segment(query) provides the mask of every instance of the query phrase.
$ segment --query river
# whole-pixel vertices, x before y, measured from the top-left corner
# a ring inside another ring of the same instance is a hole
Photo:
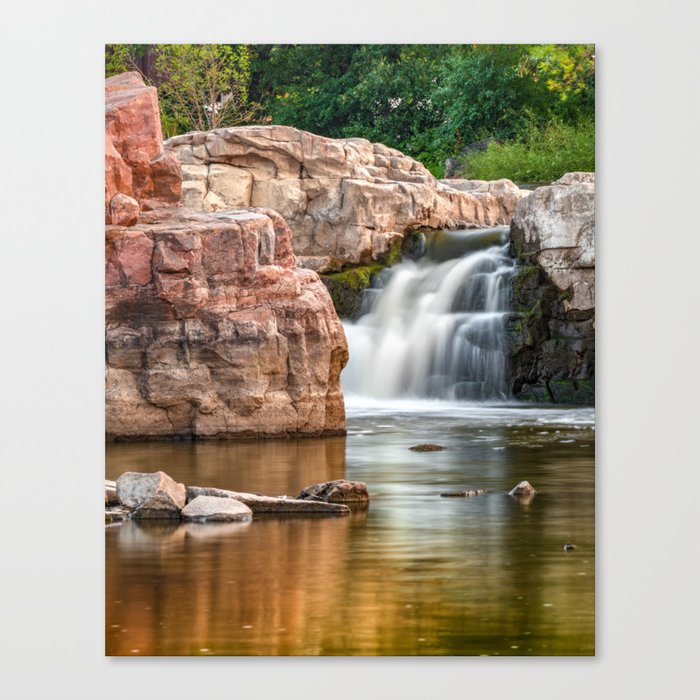
[[[349,400],[347,438],[226,442],[107,444],[107,479],[128,471],[163,470],[180,482],[271,494],[295,494],[307,484],[338,478],[366,481],[372,498],[369,510],[340,518],[258,517],[250,524],[127,523],[106,528],[106,653],[112,655],[582,655],[594,654],[594,428],[591,408],[553,408],[418,401]],[[524,478],[539,490],[530,504],[508,497],[507,490]],[[487,494],[470,498],[441,498],[440,492],[485,487]],[[447,448],[441,452],[415,453],[408,448],[420,442],[436,442]]]

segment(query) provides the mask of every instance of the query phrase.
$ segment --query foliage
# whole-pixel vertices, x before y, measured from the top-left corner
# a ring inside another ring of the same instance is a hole
[[[594,115],[595,69],[593,45],[250,45],[107,45],[106,74],[111,75],[124,70],[140,70],[147,80],[158,87],[164,133],[170,135],[190,130],[248,123],[274,123],[288,125],[334,138],[363,137],[400,150],[424,163],[437,176],[442,176],[445,157],[459,156],[468,144],[487,138],[514,141],[511,156],[524,153],[524,144],[536,131],[544,133],[550,124],[569,125],[592,122]]]
[[[251,48],[246,46],[211,44],[198,45],[186,44],[133,45],[113,44],[106,47],[106,77],[126,71],[137,70],[142,74],[146,83],[158,87],[163,131],[166,136],[193,130],[206,130],[258,121],[259,105],[249,99]]]
[[[250,50],[247,46],[178,44],[174,45],[158,45],[155,66],[160,78],[159,93],[166,104],[168,113],[176,122],[188,125],[190,129],[201,130],[215,129],[224,126],[232,126],[253,121],[258,106],[248,101],[248,86],[250,78]]]
[[[595,171],[595,135],[594,120],[588,119],[575,124],[566,124],[557,120],[553,121],[542,130],[532,124],[527,131],[516,140],[502,144],[490,143],[486,151],[470,153],[465,160],[466,176],[470,178],[490,180],[506,178],[519,182],[548,182],[557,179],[567,172],[576,171]]]

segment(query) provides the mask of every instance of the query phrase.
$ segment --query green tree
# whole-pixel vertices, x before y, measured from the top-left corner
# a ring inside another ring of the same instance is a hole
[[[206,130],[248,123],[254,120],[258,106],[247,99],[250,79],[250,50],[247,46],[178,44],[172,45],[158,45],[155,64],[159,79],[158,91],[161,97],[166,103],[171,114],[178,122],[186,123],[191,129]]]

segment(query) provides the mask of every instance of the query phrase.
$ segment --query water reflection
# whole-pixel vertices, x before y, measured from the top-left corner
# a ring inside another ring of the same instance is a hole
[[[256,518],[253,523],[226,525],[131,523],[107,529],[107,654],[250,654],[263,655],[330,654],[592,654],[594,647],[594,436],[591,412],[498,409],[482,411],[403,413],[395,408],[385,411],[350,411],[348,439],[228,443],[109,445],[108,472],[113,477],[126,470],[163,469],[184,482],[271,493],[295,493],[310,482],[345,477],[367,481],[373,498],[370,510],[345,518]],[[524,477],[538,489],[538,495],[528,504],[504,494]],[[473,498],[439,498],[440,492],[467,488],[488,488],[488,494]],[[407,447],[430,440],[448,448],[440,453],[414,453]],[[571,553],[562,548],[567,541],[577,546]]]

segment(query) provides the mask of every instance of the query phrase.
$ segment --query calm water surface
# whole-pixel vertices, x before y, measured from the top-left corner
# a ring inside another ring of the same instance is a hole
[[[125,471],[164,471],[183,483],[278,495],[295,495],[307,484],[339,478],[366,481],[372,498],[369,510],[341,518],[297,517],[259,517],[247,524],[127,523],[106,528],[106,653],[112,655],[590,655],[594,653],[594,417],[592,409],[465,405],[426,402],[356,403],[348,402],[348,438],[279,441],[115,444],[107,445],[107,478],[115,478]],[[528,479],[539,491],[530,503],[520,502],[504,494],[521,479]],[[475,498],[440,498],[440,492],[484,487],[489,493]],[[448,448],[442,452],[416,453],[407,448],[419,442],[436,442]],[[571,553],[562,548],[567,541],[577,546]]]

